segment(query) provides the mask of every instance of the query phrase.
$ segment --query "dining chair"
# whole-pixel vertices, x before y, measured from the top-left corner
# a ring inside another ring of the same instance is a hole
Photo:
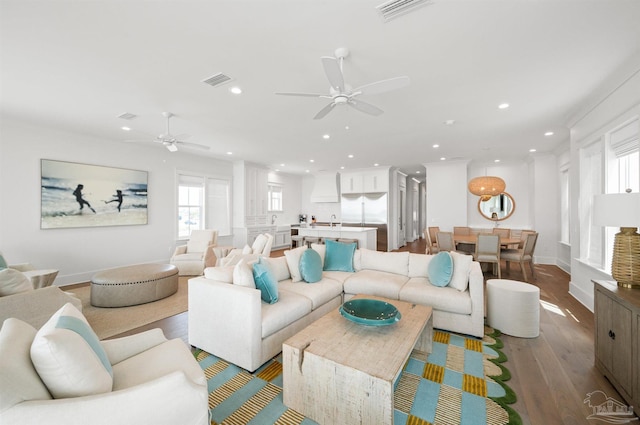
[[[510,262],[519,262],[523,275],[524,281],[528,281],[527,278],[525,263],[529,263],[531,270],[532,278],[535,279],[535,271],[533,263],[533,255],[537,241],[538,233],[527,233],[523,249],[515,249],[503,250],[501,256],[506,262],[506,269],[509,274]]]
[[[536,231],[532,230],[522,230],[519,244],[518,245],[516,248],[520,249],[524,248],[524,246],[526,239],[527,234],[537,233]]]
[[[493,263],[493,274],[498,276],[501,280],[501,270],[500,263],[501,257],[500,240],[500,236],[496,234],[478,234],[476,244],[476,248],[474,256],[474,260],[481,263]]]
[[[438,226],[434,226],[432,227],[428,227],[429,237],[430,235],[431,244],[433,247],[438,248],[437,239],[437,234],[440,230]]]
[[[439,251],[455,251],[455,247],[454,240],[452,232],[443,232],[439,231],[436,235],[437,245]]]
[[[511,236],[511,229],[505,228],[494,227],[492,231],[492,234],[496,234],[503,238],[510,238]]]
[[[469,227],[465,226],[455,227],[454,225],[453,231],[454,235],[469,235],[471,234],[471,230]]]
[[[430,233],[427,228],[423,231],[426,244],[425,254],[437,254],[439,251],[438,247],[433,244],[431,238]]]

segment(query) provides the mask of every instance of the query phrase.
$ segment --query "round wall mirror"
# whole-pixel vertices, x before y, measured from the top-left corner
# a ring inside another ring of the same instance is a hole
[[[478,200],[478,210],[482,216],[489,220],[498,221],[504,220],[510,217],[513,213],[515,209],[515,202],[511,195],[505,192],[501,193],[501,194],[494,196],[487,201]]]

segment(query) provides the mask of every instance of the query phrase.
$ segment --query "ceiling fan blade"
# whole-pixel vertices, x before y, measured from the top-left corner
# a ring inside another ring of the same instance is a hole
[[[321,58],[325,73],[332,87],[340,92],[344,92],[344,79],[342,71],[340,65],[339,60],[334,57],[328,57],[326,56]]]
[[[325,116],[334,108],[335,104],[335,102],[331,102],[318,112],[314,117],[315,120],[320,119],[321,119]]]
[[[277,92],[274,94],[278,95],[293,96],[311,97],[330,98],[332,97],[326,94],[312,93],[306,93],[286,92]]]
[[[208,146],[196,143],[186,142],[178,140],[178,141],[175,142],[178,144],[183,145],[187,147],[204,150],[210,150],[210,147]]]
[[[373,105],[359,100],[351,99],[348,101],[348,105],[362,112],[372,115],[377,116],[383,113],[384,111]]]
[[[406,86],[410,84],[410,79],[406,76],[401,76],[375,82],[361,86],[353,90],[354,93],[360,92],[362,94],[376,94],[385,92],[401,88]]]

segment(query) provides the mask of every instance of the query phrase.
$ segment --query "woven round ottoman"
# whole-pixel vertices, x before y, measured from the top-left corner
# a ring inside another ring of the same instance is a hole
[[[97,273],[92,277],[90,301],[92,306],[101,307],[124,307],[152,302],[170,296],[178,291],[178,270],[176,266],[165,264],[141,264],[105,270]]]
[[[524,282],[504,279],[488,279],[487,284],[487,321],[488,325],[508,335],[526,338],[533,338],[539,336],[539,315],[540,305],[539,300],[540,292],[538,287]]]

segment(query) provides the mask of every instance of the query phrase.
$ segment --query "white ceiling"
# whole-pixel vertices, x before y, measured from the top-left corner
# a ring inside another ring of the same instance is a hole
[[[293,173],[384,165],[397,166],[411,175],[439,157],[468,159],[484,163],[524,160],[532,148],[545,153],[568,141],[567,121],[594,91],[640,49],[640,0],[438,0],[385,24],[375,8],[381,0],[322,0],[118,1],[0,0],[1,113],[106,139],[125,152],[130,146],[123,139],[151,138],[164,131],[163,111],[173,111],[172,134],[189,133],[188,141],[210,145],[210,156],[227,159],[244,159]],[[276,96],[274,92],[328,92],[329,86],[319,59],[344,46],[352,51],[344,65],[345,78],[353,87],[400,75],[410,76],[411,85],[393,92],[359,97],[386,111],[375,118],[341,105],[320,121],[311,118],[329,102],[324,99]],[[221,71],[234,80],[218,87],[207,86],[202,80]],[[116,117],[126,111],[139,116],[130,123]],[[235,84],[244,90],[240,96],[228,92]],[[511,107],[501,111],[496,106],[507,101]],[[134,129],[127,133],[120,129],[124,124]],[[149,149],[165,149],[158,144],[149,144]],[[455,119],[451,127],[443,123]]]

